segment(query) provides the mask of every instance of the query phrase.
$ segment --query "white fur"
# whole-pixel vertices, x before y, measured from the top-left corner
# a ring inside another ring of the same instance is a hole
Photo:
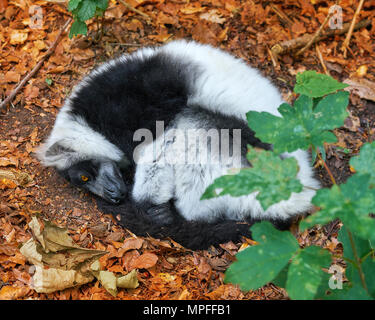
[[[81,160],[94,159],[108,159],[118,161],[123,157],[123,152],[113,144],[108,141],[104,136],[90,128],[85,120],[81,117],[68,113],[71,109],[70,104],[70,99],[68,99],[58,114],[52,131],[46,142],[40,147],[37,154],[39,158],[45,166],[53,166],[59,169],[64,169]],[[71,149],[75,151],[74,158],[61,156],[46,156],[47,151],[56,141],[62,146]],[[72,94],[73,97],[85,84],[83,80],[75,89]]]
[[[189,60],[198,65],[200,69],[200,73],[194,84],[195,92],[189,99],[189,104],[197,104],[214,111],[219,111],[224,114],[239,117],[246,120],[246,113],[251,110],[256,111],[265,111],[275,115],[279,115],[277,109],[283,101],[278,90],[270,83],[270,81],[259,74],[258,70],[249,67],[243,60],[236,58],[225,52],[207,45],[182,40],[178,41],[174,41],[161,48],[162,51],[177,57],[181,60]]]
[[[311,199],[315,193],[314,189],[318,189],[320,186],[318,181],[314,179],[308,155],[305,151],[299,150],[289,154],[283,154],[283,157],[296,157],[299,167],[297,177],[305,187],[301,193],[292,193],[290,198],[273,205],[264,211],[256,197],[256,192],[246,196],[232,197],[228,195],[207,200],[200,200],[201,196],[209,185],[217,178],[236,168],[218,163],[209,164],[203,161],[195,164],[183,164],[185,156],[188,152],[195,152],[196,145],[191,141],[187,141],[180,135],[175,135],[172,128],[167,131],[164,140],[161,136],[153,143],[145,146],[136,169],[135,182],[132,192],[133,199],[138,202],[149,201],[155,204],[161,204],[175,198],[175,204],[181,214],[188,220],[197,220],[214,221],[219,215],[223,214],[230,219],[240,220],[250,216],[254,218],[276,218],[284,220],[294,215],[306,212],[312,208]],[[197,133],[201,132],[199,122],[193,122],[189,119],[182,118],[178,122],[176,128],[182,130],[195,126]],[[249,166],[246,159],[240,159],[243,168]],[[210,150],[199,149],[200,153],[204,151],[210,154]],[[216,154],[211,154],[211,160],[215,161]],[[174,160],[176,165],[170,164]],[[201,134],[199,138],[205,138]],[[164,154],[167,159],[163,158]]]

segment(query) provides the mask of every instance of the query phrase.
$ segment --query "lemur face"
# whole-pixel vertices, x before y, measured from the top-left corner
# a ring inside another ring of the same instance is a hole
[[[119,168],[115,161],[107,160],[103,161],[93,160],[85,160],[77,163],[64,170],[59,170],[59,173],[74,185],[87,190],[103,198],[109,202],[115,204],[120,203],[126,196],[127,191]]]

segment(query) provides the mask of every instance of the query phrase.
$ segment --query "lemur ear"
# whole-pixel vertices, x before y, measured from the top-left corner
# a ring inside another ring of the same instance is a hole
[[[42,162],[46,166],[54,166],[60,169],[68,167],[73,161],[75,159],[78,157],[78,153],[72,149],[66,147],[62,145],[62,141],[58,141],[49,146],[44,145],[39,149],[37,153],[38,157]]]
[[[45,156],[48,157],[53,157],[69,153],[73,153],[75,151],[71,149],[63,146],[61,145],[60,141],[58,141],[51,145],[45,152]]]

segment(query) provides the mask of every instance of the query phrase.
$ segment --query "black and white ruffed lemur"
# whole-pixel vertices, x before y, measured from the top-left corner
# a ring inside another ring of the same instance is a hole
[[[122,225],[137,235],[150,235],[156,237],[170,237],[188,248],[199,249],[231,240],[239,240],[241,235],[250,236],[249,227],[255,221],[268,220],[281,228],[297,215],[303,214],[312,208],[311,200],[320,184],[314,177],[308,152],[299,150],[281,157],[296,157],[299,167],[298,178],[305,187],[301,193],[293,193],[289,199],[273,205],[264,211],[254,194],[238,197],[224,196],[206,200],[200,200],[202,194],[215,178],[227,173],[232,166],[228,163],[200,161],[186,164],[186,153],[195,151],[194,144],[175,134],[176,130],[194,132],[198,138],[215,128],[221,139],[225,128],[233,139],[235,129],[240,129],[240,140],[232,139],[230,144],[231,150],[240,149],[239,153],[232,152],[232,160],[244,167],[249,165],[246,159],[246,144],[268,150],[273,147],[259,140],[247,125],[246,114],[249,110],[269,112],[274,115],[280,115],[277,109],[283,101],[276,87],[243,61],[219,49],[189,41],[178,40],[159,47],[141,49],[130,55],[125,55],[105,63],[95,69],[76,86],[57,116],[52,132],[39,151],[39,157],[44,165],[55,167],[59,173],[73,184],[88,190],[99,196],[98,205],[103,212],[120,214]],[[208,142],[199,152],[205,152],[215,158]],[[163,124],[164,134],[158,134],[157,124]],[[148,131],[153,139],[147,141]],[[166,156],[176,162],[165,161]]]

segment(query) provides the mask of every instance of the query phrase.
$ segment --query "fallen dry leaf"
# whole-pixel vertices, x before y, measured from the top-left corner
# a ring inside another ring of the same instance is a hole
[[[33,238],[30,239],[19,249],[23,256],[36,267],[36,271],[32,278],[32,286],[37,292],[44,293],[48,293],[83,284],[93,281],[94,277],[88,270],[92,262],[103,256],[107,252],[103,251],[81,248],[75,244],[68,234],[66,229],[58,227],[47,221],[44,221],[44,229],[35,216],[28,225],[33,232]]]
[[[134,289],[139,285],[137,277],[137,272],[135,269],[128,273],[126,276],[116,277],[114,273],[109,271],[100,270],[100,264],[97,259],[90,267],[93,274],[103,286],[112,296],[116,297],[118,292],[117,290],[118,286],[120,288]]]
[[[9,71],[5,73],[4,80],[6,82],[13,82],[17,83],[19,82],[21,77],[20,74],[14,71]]]
[[[375,83],[370,81],[366,79],[345,79],[347,80],[342,81],[350,86],[344,89],[345,90],[356,94],[361,98],[373,101],[375,102]]]
[[[4,190],[5,189],[13,189],[17,187],[18,186],[17,183],[16,183],[12,180],[6,178],[2,178],[0,181],[0,189]]]
[[[118,251],[118,255],[119,257],[123,256],[124,253],[130,250],[136,249],[140,249],[142,246],[144,242],[144,240],[140,238],[128,238],[130,239],[126,239],[121,247]]]
[[[32,278],[32,287],[36,292],[41,293],[49,293],[68,288],[81,285],[90,282],[94,279],[94,276],[90,274],[83,274],[74,270],[65,270],[52,268],[46,269],[42,266],[36,265],[36,269],[35,273]]]
[[[21,44],[25,43],[28,37],[28,32],[19,30],[12,30],[11,34],[10,35],[10,44],[14,45]]]
[[[147,269],[152,267],[157,263],[158,259],[157,255],[156,255],[152,253],[148,253],[146,252],[138,257],[134,262],[133,266],[134,268],[143,269]]]
[[[4,170],[0,169],[0,185],[3,184],[3,185],[8,187],[9,188],[14,188],[18,186],[24,186],[32,182],[32,178],[26,173],[24,172],[20,172],[12,170]]]
[[[192,14],[204,11],[207,9],[205,7],[201,7],[198,2],[198,5],[194,5],[192,4],[180,9],[180,12],[184,14]]]
[[[26,287],[25,287],[4,286],[0,289],[0,300],[13,300],[21,298],[27,295],[30,291],[30,289]]]
[[[223,23],[226,21],[226,18],[222,16],[218,10],[214,9],[204,13],[203,12],[200,16],[199,15],[200,19],[206,20],[210,22],[222,24]]]
[[[13,166],[18,167],[19,161],[19,159],[15,157],[10,156],[8,157],[0,157],[0,166],[4,167],[9,166]]]

